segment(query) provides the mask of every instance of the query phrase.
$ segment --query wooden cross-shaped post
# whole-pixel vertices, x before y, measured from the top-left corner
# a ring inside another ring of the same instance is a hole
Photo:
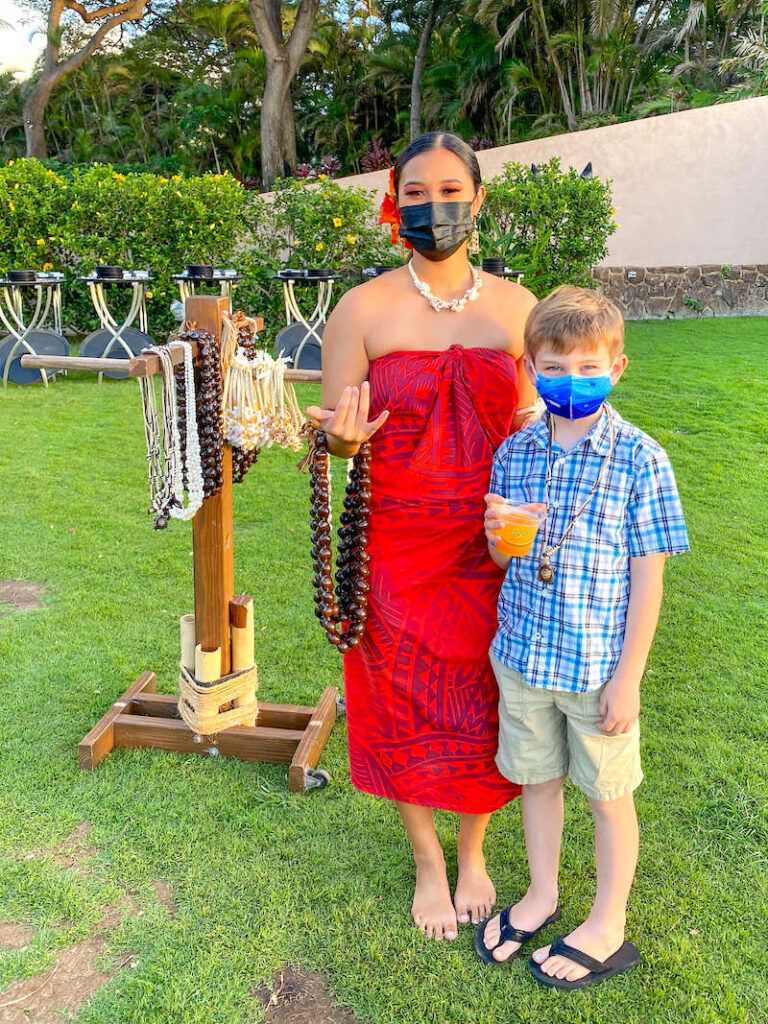
[[[260,702],[255,725],[229,728],[212,737],[196,736],[182,719],[178,709],[178,695],[156,693],[156,675],[144,671],[79,744],[79,766],[93,770],[114,747],[149,747],[169,751],[233,757],[245,760],[289,764],[290,791],[301,792],[327,784],[328,775],[315,769],[337,716],[338,688],[326,688],[316,706],[279,705]],[[239,625],[243,601],[234,594],[234,561],[232,491],[232,448],[225,441],[223,456],[223,487],[214,495],[205,499],[192,521],[194,576],[195,639],[204,651],[221,650],[223,676],[231,670],[230,624]],[[220,339],[223,313],[229,312],[229,298],[218,296],[192,296],[185,301],[185,320]],[[24,356],[29,365],[92,370],[114,369],[115,360]],[[159,357],[151,355],[135,357],[128,362],[129,376],[149,376],[160,372]],[[285,370],[287,381],[320,381],[320,371]],[[181,362],[181,352],[173,351],[174,362]]]

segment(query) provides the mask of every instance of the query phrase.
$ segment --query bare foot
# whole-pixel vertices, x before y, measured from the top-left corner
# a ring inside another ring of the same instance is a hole
[[[454,896],[454,905],[459,922],[477,924],[489,916],[496,900],[496,891],[486,869],[485,861],[481,852],[476,854],[460,857],[459,862],[457,883]]]
[[[539,896],[529,890],[525,896],[510,909],[509,922],[512,927],[525,931],[531,931],[540,927],[554,912],[557,906],[557,896]],[[506,942],[496,948],[500,938],[500,915],[496,915],[486,926],[483,939],[486,948],[493,951],[493,958],[499,962],[504,962],[520,949],[521,943],[514,941]]]
[[[418,928],[429,938],[455,940],[458,932],[456,914],[451,900],[444,862],[431,861],[417,865],[417,878],[411,913]]]
[[[623,928],[607,930],[592,923],[588,920],[563,939],[566,943],[600,961],[604,961],[618,950],[624,942],[624,933]],[[545,974],[570,981],[575,981],[589,974],[589,970],[562,956],[549,956],[550,946],[545,946],[533,953],[533,958]]]

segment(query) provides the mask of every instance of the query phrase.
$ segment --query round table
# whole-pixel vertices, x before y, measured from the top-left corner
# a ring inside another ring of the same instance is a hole
[[[2,298],[0,305],[0,319],[10,333],[0,340],[0,369],[2,373],[3,384],[6,388],[9,380],[24,385],[41,380],[46,388],[50,377],[61,371],[23,368],[20,363],[22,355],[70,355],[70,346],[62,334],[62,310],[61,287],[65,274],[57,272],[39,272],[29,281],[12,280],[7,278],[0,279]],[[24,296],[32,298],[34,304],[28,317],[25,317]],[[51,311],[53,315],[53,330],[41,328]]]
[[[184,303],[188,297],[195,296],[198,286],[206,284],[214,286],[218,285],[220,295],[231,299],[233,283],[240,280],[242,276],[235,269],[227,268],[214,268],[210,276],[192,273],[187,269],[181,273],[171,275],[171,279],[176,281],[179,287],[180,297],[181,302]]]
[[[297,369],[321,369],[320,357],[323,331],[331,301],[334,283],[343,278],[343,274],[327,268],[309,268],[295,269],[285,268],[274,276],[282,282],[286,314],[286,327],[279,332],[274,343],[275,354],[292,361],[292,366]],[[309,293],[309,301],[314,301],[314,308],[306,315],[302,312],[296,293],[296,284],[306,288],[313,287],[317,289],[315,294]]]
[[[79,278],[88,285],[90,296],[102,327],[87,336],[81,344],[80,355],[84,357],[126,360],[140,354],[143,349],[154,344],[147,331],[146,287],[152,280],[147,270],[124,270],[121,277],[101,276],[96,273]],[[133,289],[128,313],[120,325],[109,309],[105,289],[105,285]],[[99,373],[99,382],[105,375],[114,379],[128,377],[127,371]],[[137,317],[139,325],[138,329],[132,326]]]

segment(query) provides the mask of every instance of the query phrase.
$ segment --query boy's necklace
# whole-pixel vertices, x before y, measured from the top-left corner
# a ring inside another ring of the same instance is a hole
[[[555,570],[550,563],[550,557],[559,549],[569,536],[578,520],[594,496],[615,448],[615,427],[611,409],[607,408],[610,431],[610,447],[608,452],[603,458],[594,483],[587,497],[573,516],[570,523],[558,541],[553,546],[546,543],[548,528],[550,507],[551,463],[551,458],[554,430],[552,417],[548,414],[548,428],[547,461],[545,485],[545,505],[546,505],[541,559],[538,571],[538,579],[547,586],[554,582]]]

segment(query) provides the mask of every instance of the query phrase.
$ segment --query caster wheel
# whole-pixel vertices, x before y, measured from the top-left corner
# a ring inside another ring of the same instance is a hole
[[[324,789],[330,784],[330,775],[325,770],[319,769],[305,769],[305,790],[316,789]]]
[[[338,696],[336,702],[337,714],[337,718],[340,717],[346,716],[346,702],[343,696]]]

